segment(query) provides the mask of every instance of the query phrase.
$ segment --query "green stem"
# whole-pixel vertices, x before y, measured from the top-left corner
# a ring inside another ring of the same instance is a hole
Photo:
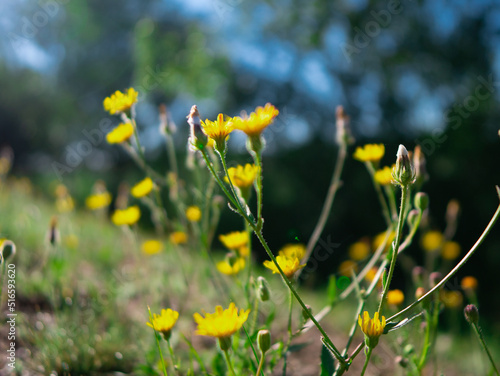
[[[325,339],[325,341],[329,344],[334,355],[336,356],[340,363],[345,364],[345,361],[329,337],[311,312],[307,308],[305,304],[293,286],[291,282],[285,274],[276,259],[269,247],[262,234],[260,228],[250,219],[246,213],[239,208],[234,199],[228,191],[214,170],[212,165],[208,159],[204,150],[200,150],[206,162],[207,166],[221,188],[228,198],[239,210],[239,214],[243,216],[254,232],[268,255],[275,265],[283,280],[292,293],[311,320],[318,329]]]
[[[247,211],[243,209],[242,205],[241,204],[240,199],[229,176],[228,170],[224,154],[217,150],[218,153],[220,157],[220,159],[222,163],[223,169],[225,176],[227,176],[232,194],[233,194],[234,200],[236,204],[237,208],[239,212],[246,213]],[[244,205],[248,208],[246,204]]]
[[[174,354],[173,349],[170,343],[170,340],[167,340],[168,347],[172,363],[174,370],[177,371],[177,374],[180,374],[179,370],[177,368],[176,362]]]
[[[372,348],[368,348],[368,350],[366,356],[365,362],[361,373],[360,376],[364,376],[366,370],[369,363],[370,358],[372,353]]]
[[[148,307],[148,311],[150,319],[150,321],[153,326],[154,333],[158,349],[160,356],[163,372],[165,376],[169,376],[168,375],[165,364],[161,348],[158,338],[158,334],[154,324],[153,318],[151,312],[149,305]]]
[[[262,353],[261,356],[257,371],[255,375],[256,376],[257,376],[262,372],[263,364],[264,366],[265,357],[265,353]]]
[[[420,374],[422,370],[426,363],[429,349],[431,344],[430,341],[431,336],[431,332],[433,324],[431,321],[429,312],[425,310],[425,316],[427,325],[426,325],[424,341],[421,356],[417,366],[419,372]]]
[[[373,166],[372,162],[368,161],[364,163],[366,167],[367,168],[372,179],[373,184],[379,200],[381,204],[383,212],[383,215],[386,222],[387,226],[390,226],[392,222],[386,200],[383,194],[380,186],[377,181],[376,181],[374,176],[375,174],[375,170]]]
[[[496,210],[487,226],[479,238],[473,246],[469,251],[455,267],[435,286],[430,291],[425,294],[420,298],[405,308],[387,319],[387,322],[391,322],[393,321],[418,305],[424,300],[445,284],[465,263],[469,260],[485,239],[490,232],[493,227],[500,216],[500,204]],[[497,187],[497,190],[500,196],[500,188]]]
[[[347,145],[343,142],[339,148],[339,149],[335,166],[328,192],[324,202],[322,210],[317,223],[307,245],[307,251],[303,260],[306,261],[310,258],[316,244],[323,231],[332,208],[336,193],[341,186],[341,182],[340,180],[347,153]],[[297,274],[297,278],[298,278],[304,269],[300,269]]]
[[[225,357],[226,362],[229,370],[232,376],[236,376],[235,372],[232,365],[229,355],[228,350],[223,350]]]
[[[471,325],[473,326],[481,344],[486,353],[493,368],[497,375],[500,376],[500,373],[496,366],[492,356],[486,343],[484,339],[484,337],[480,328],[475,322]]]
[[[258,170],[257,178],[256,180],[257,202],[257,220],[258,228],[261,229],[262,227],[262,214],[263,200],[262,177],[262,166],[261,153],[260,151],[255,153],[255,162],[257,166]]]
[[[283,371],[283,375],[286,375],[287,361],[287,356],[288,352],[292,339],[293,335],[292,330],[292,316],[293,300],[293,296],[290,290],[289,303],[289,307],[288,324],[287,328],[288,332],[288,339],[286,344],[284,348],[284,354]]]
[[[381,313],[382,307],[388,292],[393,275],[398,254],[405,217],[406,210],[406,206],[408,199],[408,186],[402,186],[402,192],[401,205],[396,236],[392,249],[392,256],[389,271],[379,304],[378,311],[379,315]]]

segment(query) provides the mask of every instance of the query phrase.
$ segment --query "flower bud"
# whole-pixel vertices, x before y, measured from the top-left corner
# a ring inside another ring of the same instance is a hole
[[[411,227],[415,226],[416,222],[417,219],[419,215],[419,211],[415,209],[412,209],[408,214],[408,222],[410,226]]]
[[[422,287],[418,287],[415,292],[415,297],[417,300],[421,298],[421,297],[425,295],[426,292],[424,288]]]
[[[464,314],[467,321],[472,324],[477,324],[479,319],[479,314],[478,310],[476,306],[472,304],[468,304],[464,309]]]
[[[302,316],[304,320],[307,320],[311,317],[308,315],[312,314],[312,307],[308,305],[306,305],[307,311],[303,309],[302,312]]]
[[[196,149],[200,150],[204,149],[207,143],[208,139],[204,132],[202,130],[201,126],[201,122],[198,110],[196,105],[193,105],[187,118],[189,119],[187,121],[190,126],[190,144]]]
[[[16,252],[16,247],[14,243],[10,240],[2,240],[4,241],[0,241],[0,260],[5,261],[14,256]]]
[[[429,284],[431,289],[433,288],[441,281],[443,277],[442,273],[438,272],[432,272],[429,276]]]
[[[267,282],[264,277],[260,276],[257,279],[257,290],[259,299],[264,302],[264,301],[268,301],[270,298],[270,291]]]
[[[424,267],[420,266],[415,266],[412,271],[412,277],[413,281],[416,286],[422,286],[424,282],[424,277],[426,273],[426,271]]]
[[[352,135],[349,125],[349,117],[345,114],[343,106],[338,105],[336,109],[336,143],[339,145],[349,145],[353,144],[355,140]]]
[[[264,354],[270,349],[271,345],[271,338],[269,330],[261,330],[258,332],[257,339],[258,347],[262,354]]]
[[[394,169],[392,174],[395,181],[400,185],[405,187],[415,182],[415,172],[411,161],[409,157],[407,149],[403,145],[399,145],[397,156],[396,165]]]
[[[426,170],[426,162],[425,157],[419,145],[417,145],[414,150],[413,157],[413,162],[415,170],[416,180],[418,186],[420,187],[424,182],[428,180],[429,177]]]
[[[408,359],[405,358],[401,356],[396,356],[394,359],[395,364],[396,364],[402,367],[402,368],[406,368],[408,365]]]
[[[429,202],[429,198],[427,194],[423,192],[418,192],[415,196],[414,203],[416,208],[422,211],[426,210],[428,206]]]

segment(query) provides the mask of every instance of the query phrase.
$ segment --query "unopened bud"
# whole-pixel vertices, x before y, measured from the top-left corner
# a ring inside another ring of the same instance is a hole
[[[401,356],[396,356],[394,359],[395,363],[403,368],[406,368],[408,365],[408,360],[405,358]]]
[[[264,302],[264,301],[268,301],[270,298],[270,291],[267,282],[264,277],[260,276],[257,279],[257,290],[259,299]]]
[[[415,172],[411,161],[409,157],[407,149],[403,145],[399,145],[397,156],[396,165],[394,169],[392,175],[395,181],[402,186],[407,186],[415,181]]]
[[[202,150],[204,149],[207,143],[208,139],[204,132],[202,131],[201,122],[198,110],[196,105],[193,105],[187,118],[189,119],[187,121],[190,126],[190,143],[195,149]]]
[[[408,222],[411,227],[413,227],[416,223],[416,221],[419,216],[419,211],[415,209],[412,209],[408,214]]]
[[[420,266],[415,266],[412,271],[412,277],[413,281],[416,286],[422,286],[424,282],[424,277],[426,273],[426,271],[424,267]]]
[[[422,287],[418,287],[416,290],[415,294],[415,298],[418,300],[419,299],[423,296],[424,296],[426,292],[424,288]]]
[[[476,306],[472,304],[468,304],[464,309],[464,314],[467,321],[472,324],[477,324],[479,320],[479,314],[478,310]]]
[[[422,211],[426,210],[428,206],[429,202],[429,198],[427,194],[423,192],[418,192],[415,196],[414,203],[416,208]]]
[[[443,277],[442,273],[438,272],[432,272],[429,276],[429,284],[431,289],[435,287],[443,278]]]
[[[302,315],[304,320],[308,320],[309,319],[311,314],[312,314],[312,307],[308,305],[306,305],[307,312],[304,308],[302,311]]]
[[[458,201],[454,199],[450,200],[447,206],[446,215],[446,222],[449,223],[455,223],[459,214],[460,210],[460,205]]]
[[[271,345],[271,338],[269,330],[261,330],[258,332],[257,339],[258,347],[262,354],[264,354],[270,349]]]
[[[350,145],[354,143],[354,139],[351,132],[349,125],[350,118],[345,114],[343,106],[338,105],[336,109],[336,143],[339,145]]]
[[[16,252],[16,247],[14,243],[10,240],[2,240],[0,244],[0,248],[1,252],[0,253],[0,260],[5,261],[14,256]]]
[[[426,162],[425,157],[419,145],[417,145],[414,150],[413,155],[413,163],[415,171],[417,185],[419,186],[428,180],[428,175],[426,169]]]

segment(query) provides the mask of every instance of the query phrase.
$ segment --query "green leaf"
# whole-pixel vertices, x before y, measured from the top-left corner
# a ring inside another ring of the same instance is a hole
[[[337,293],[336,276],[332,274],[329,279],[328,290],[328,300],[330,305],[334,303],[336,301],[337,297]]]
[[[330,376],[334,374],[335,368],[334,359],[331,353],[324,344],[323,344],[320,357],[321,361],[321,371],[320,376]]]

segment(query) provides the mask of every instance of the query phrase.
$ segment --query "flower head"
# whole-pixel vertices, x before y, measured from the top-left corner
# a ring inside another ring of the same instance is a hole
[[[139,219],[141,214],[138,206],[134,206],[121,210],[119,209],[114,212],[111,219],[114,224],[118,226],[125,225],[132,225],[136,223]]]
[[[412,161],[411,161],[407,150],[404,146],[400,144],[398,149],[397,156],[396,164],[393,170],[392,175],[396,183],[402,186],[407,186],[414,183],[416,178],[416,173]]]
[[[294,275],[296,271],[306,266],[304,264],[300,264],[300,260],[296,257],[292,258],[287,257],[284,255],[279,255],[275,258],[278,264],[284,273],[286,277],[290,278]],[[267,260],[263,264],[265,267],[273,271],[273,274],[279,273],[278,269],[273,261]]]
[[[300,261],[305,256],[306,252],[306,247],[302,244],[287,244],[281,248],[279,252],[280,255],[283,255],[289,258],[298,258]]]
[[[87,207],[91,210],[97,210],[108,206],[111,202],[112,198],[110,193],[108,192],[101,192],[103,193],[98,193],[87,197],[85,203]]]
[[[128,123],[121,123],[109,133],[107,134],[106,139],[109,144],[123,143],[124,142],[130,139],[134,132],[134,129],[132,124],[127,122]]]
[[[231,118],[224,119],[224,115],[220,113],[217,117],[217,120],[213,121],[206,119],[205,122],[201,121],[202,130],[206,135],[215,141],[217,148],[224,150],[225,146],[225,142],[227,137],[233,130],[233,123]]]
[[[147,177],[146,178],[139,182],[131,188],[131,195],[137,198],[143,197],[149,194],[152,190],[154,186],[154,184],[151,178]]]
[[[461,250],[460,244],[454,241],[445,241],[442,246],[441,253],[442,258],[446,260],[453,260],[457,258],[460,254]]]
[[[404,294],[401,290],[397,289],[393,289],[395,290],[389,290],[387,294],[387,303],[390,305],[398,306],[404,302]]]
[[[379,319],[379,313],[375,312],[373,319],[371,319],[369,313],[366,311],[363,312],[363,319],[360,314],[358,318],[358,323],[361,329],[365,335],[365,341],[366,345],[370,348],[374,348],[378,343],[379,337],[383,334],[386,323],[386,320],[384,316],[382,316],[382,320]]]
[[[218,262],[216,266],[219,272],[226,275],[235,275],[245,268],[245,259],[243,258],[237,258],[231,262],[231,260],[227,260]]]
[[[358,266],[356,262],[352,260],[344,260],[339,266],[339,273],[343,276],[348,277],[352,277],[352,272],[357,273],[358,269]]]
[[[393,181],[392,172],[392,171],[395,166],[389,167],[390,166],[386,166],[381,169],[377,170],[374,175],[374,178],[377,183],[381,185],[391,185]]]
[[[163,249],[163,243],[157,240],[147,240],[142,244],[141,248],[143,253],[149,255],[157,254],[158,253]]]
[[[169,238],[172,243],[177,245],[178,244],[183,244],[187,242],[187,235],[185,232],[181,231],[176,231],[171,233]]]
[[[162,333],[167,341],[170,338],[171,330],[175,324],[179,316],[179,313],[169,308],[166,310],[162,308],[161,315],[153,314],[153,318],[151,322],[147,322],[146,324],[157,331]]]
[[[469,290],[476,290],[478,286],[478,281],[475,277],[471,276],[465,276],[461,281],[461,285],[462,289],[466,291]]]
[[[239,165],[236,167],[232,167],[228,169],[228,173],[232,183],[238,188],[243,189],[250,188],[253,184],[259,172],[259,168],[252,164],[246,164],[245,166]],[[229,184],[229,179],[225,175],[224,180]]]
[[[423,235],[421,242],[422,248],[426,251],[431,252],[436,250],[441,247],[444,237],[442,233],[438,231],[429,231]]]
[[[191,222],[196,222],[200,221],[202,214],[200,208],[197,206],[189,206],[186,210],[185,215],[186,213],[186,218]]]
[[[246,321],[250,312],[250,309],[246,310],[241,309],[239,313],[237,308],[234,303],[230,303],[229,307],[224,310],[221,306],[217,306],[213,314],[208,313],[204,313],[205,317],[203,317],[198,313],[194,313],[194,320],[198,325],[196,334],[220,338],[229,337],[239,330]]]
[[[249,237],[247,231],[236,231],[223,235],[219,235],[219,239],[223,244],[227,248],[231,250],[236,250],[247,245],[249,241]]]
[[[202,130],[201,126],[201,122],[199,112],[196,105],[193,105],[188,116],[187,117],[187,121],[190,127],[190,137],[189,142],[194,150],[200,150],[204,149],[207,143],[208,139],[206,135]]]
[[[137,101],[138,96],[138,92],[133,89],[134,88],[130,88],[124,93],[117,91],[109,97],[105,98],[103,103],[104,109],[112,115],[129,110]]]
[[[272,123],[279,112],[272,104],[268,103],[263,107],[260,106],[256,108],[255,112],[252,112],[249,116],[237,117],[233,117],[234,128],[245,132],[248,136],[252,137],[256,137],[260,135],[264,129]]]
[[[353,158],[362,162],[377,162],[381,160],[385,153],[385,146],[382,144],[368,144],[361,147],[357,147],[354,154],[353,153]]]
[[[355,261],[359,261],[363,260],[369,256],[370,252],[370,247],[369,242],[361,240],[361,241],[356,242],[350,246],[348,252],[350,259]]]

